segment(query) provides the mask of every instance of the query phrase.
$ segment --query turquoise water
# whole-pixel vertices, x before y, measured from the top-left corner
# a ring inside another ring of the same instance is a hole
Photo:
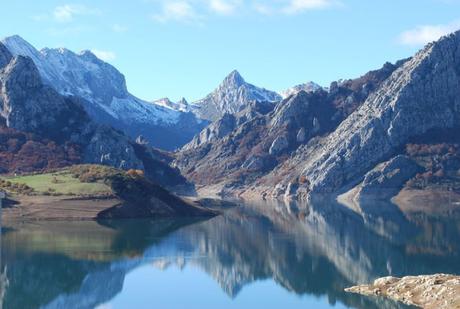
[[[345,287],[371,281],[378,277],[389,275],[397,276],[436,273],[460,273],[460,222],[455,212],[441,219],[418,214],[404,215],[395,208],[363,207],[367,213],[357,213],[335,205],[322,205],[312,206],[260,204],[256,205],[243,205],[225,211],[224,215],[208,220],[136,220],[97,222],[41,222],[4,225],[2,236],[2,268],[3,272],[0,294],[4,308],[285,308],[407,308],[388,300],[363,297],[342,292]]]

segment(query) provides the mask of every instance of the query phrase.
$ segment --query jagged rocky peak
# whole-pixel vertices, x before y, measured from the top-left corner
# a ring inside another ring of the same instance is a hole
[[[287,98],[292,95],[294,95],[302,91],[309,93],[311,92],[315,92],[323,89],[321,86],[311,81],[306,83],[297,85],[293,87],[287,89],[281,92],[280,94],[283,98],[283,99]]]
[[[170,107],[175,103],[170,100],[170,99],[166,97],[167,98],[163,98],[153,101],[154,104]]]
[[[237,70],[234,70],[226,77],[221,85],[221,87],[231,87],[238,88],[245,84],[245,80]]]
[[[186,106],[190,104],[188,102],[183,96],[177,103],[179,104],[186,105]]]
[[[185,113],[190,112],[191,108],[190,105],[185,98],[181,98],[179,101],[175,102],[172,101],[168,98],[163,98],[153,101],[154,104],[168,108],[176,111],[185,112]]]
[[[215,90],[203,99],[197,101],[192,104],[192,110],[200,117],[211,121],[215,121],[227,113],[232,114],[238,113],[247,107],[252,101],[272,103],[281,100],[281,96],[275,92],[263,88],[257,87],[245,81],[238,71],[233,70]]]

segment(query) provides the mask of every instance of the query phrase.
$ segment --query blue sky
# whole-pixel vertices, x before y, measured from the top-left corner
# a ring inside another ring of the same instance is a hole
[[[129,90],[135,95],[149,100],[167,96],[175,100],[183,96],[190,100],[199,99],[211,91],[232,69],[238,69],[247,81],[276,91],[311,80],[326,86],[333,80],[356,77],[387,62],[410,56],[425,43],[460,27],[460,0],[247,0],[133,0],[127,1],[93,0],[58,1],[54,0],[1,1],[0,37],[18,34],[37,47],[66,47],[75,51],[90,49],[115,66],[126,76]]]

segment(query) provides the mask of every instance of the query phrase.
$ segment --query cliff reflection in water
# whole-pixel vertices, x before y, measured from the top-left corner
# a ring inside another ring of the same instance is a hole
[[[198,268],[212,277],[226,293],[228,298],[236,299],[245,286],[258,280],[271,280],[295,295],[327,296],[329,304],[339,303],[358,308],[379,307],[395,308],[395,304],[389,301],[370,299],[344,293],[343,288],[360,283],[369,282],[380,276],[437,273],[460,273],[460,236],[460,227],[455,212],[443,220],[416,214],[407,216],[390,204],[361,205],[358,212],[332,203],[320,203],[313,206],[274,204],[247,205],[226,211],[224,215],[202,222],[178,220],[163,220],[159,221],[133,220],[114,222],[79,222],[69,223],[55,222],[20,224],[4,230],[2,241],[2,264],[7,270],[8,283],[4,285],[3,308],[92,308],[108,302],[122,292],[126,274],[142,265],[151,264],[160,269],[166,269],[171,266]]]

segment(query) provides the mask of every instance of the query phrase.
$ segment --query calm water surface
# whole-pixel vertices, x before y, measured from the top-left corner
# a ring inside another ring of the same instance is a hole
[[[174,220],[132,220],[113,222],[45,222],[3,225],[2,240],[0,298],[4,308],[302,308],[408,308],[393,302],[343,293],[344,287],[369,282],[378,277],[389,275],[429,274],[442,272],[460,274],[460,222],[456,213],[439,218],[418,214],[404,215],[393,206],[372,205],[362,208],[362,213],[353,212],[344,207],[329,204],[313,206],[259,204],[239,206],[226,211],[224,215],[206,221]]]

